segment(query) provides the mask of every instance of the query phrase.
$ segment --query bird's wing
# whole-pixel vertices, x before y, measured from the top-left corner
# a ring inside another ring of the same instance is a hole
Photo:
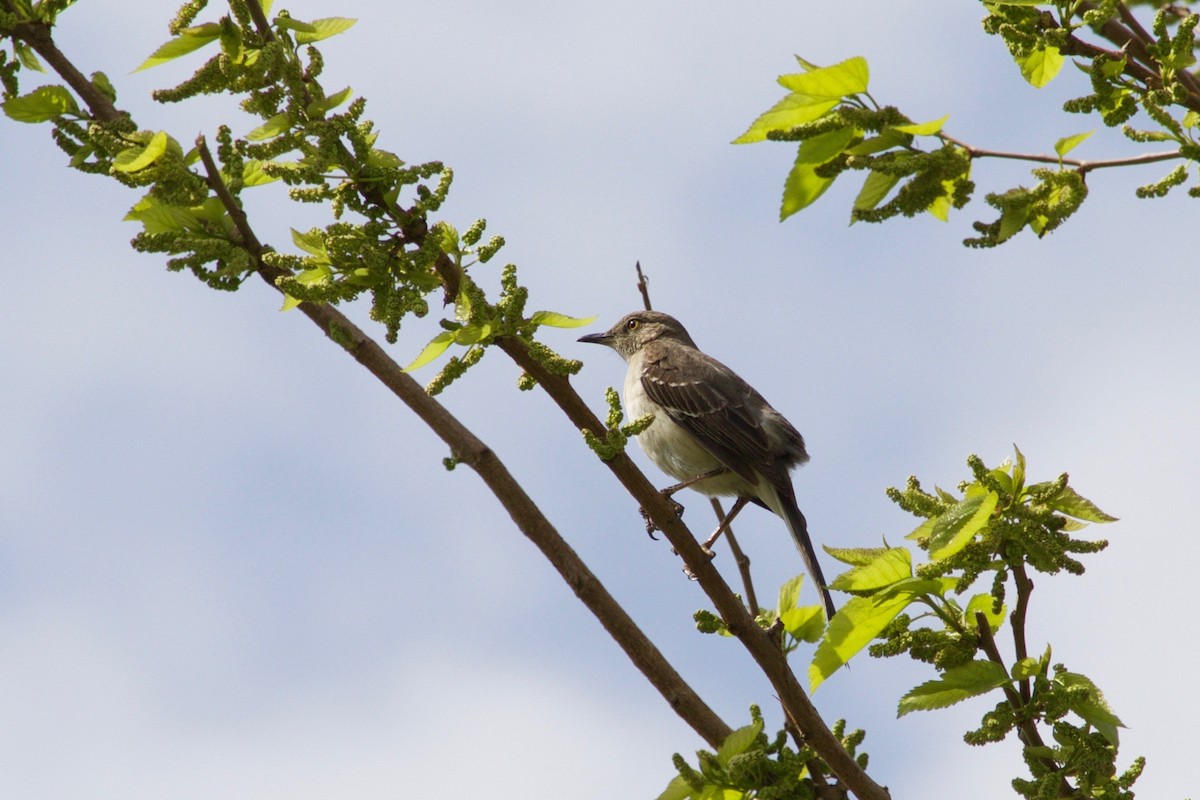
[[[725,466],[752,485],[758,484],[759,473],[774,478],[779,468],[768,437],[762,426],[761,404],[765,402],[751,386],[721,363],[697,350],[685,347],[672,347],[669,355],[650,344],[644,353],[641,382],[648,397],[664,409],[669,418],[684,429]]]

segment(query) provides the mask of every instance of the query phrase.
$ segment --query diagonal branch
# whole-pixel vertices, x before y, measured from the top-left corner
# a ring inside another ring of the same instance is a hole
[[[344,315],[329,305],[304,302],[298,308],[331,339],[340,345],[400,399],[448,445],[455,458],[475,470],[504,507],[519,529],[533,542],[668,703],[711,746],[717,748],[732,731],[676,671],[551,524],[490,447],[485,444],[434,399],[376,343]],[[254,260],[258,274],[274,289],[285,272],[262,261],[263,248],[245,218],[245,214],[221,178],[221,174],[202,136],[197,142],[209,186],[229,212],[243,238],[243,245]]]

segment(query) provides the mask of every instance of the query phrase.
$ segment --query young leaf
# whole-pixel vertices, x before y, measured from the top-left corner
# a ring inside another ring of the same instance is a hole
[[[1064,58],[1057,47],[1051,46],[1047,46],[1032,51],[1028,56],[1016,59],[1024,78],[1036,88],[1042,88],[1050,82],[1059,72],[1064,62]]]
[[[814,97],[837,99],[862,93],[867,90],[869,78],[869,67],[865,58],[858,56],[828,67],[812,69],[805,72],[780,76],[777,81],[783,86],[793,92]]]
[[[1002,666],[987,660],[975,660],[945,671],[941,679],[929,681],[912,689],[901,698],[898,708],[898,717],[914,711],[944,708],[971,697],[986,693],[1009,682],[1009,678]]]
[[[313,20],[311,24],[313,31],[298,31],[295,38],[297,43],[304,44],[316,42],[344,32],[354,25],[358,20],[351,18],[335,17]]]
[[[780,222],[815,202],[828,188],[834,179],[816,175],[815,166],[797,161],[787,177],[780,210]]]
[[[58,85],[47,85],[34,90],[28,94],[8,99],[2,105],[5,114],[14,121],[30,123],[38,123],[45,122],[65,114],[79,114],[79,108],[73,96],[65,87]]]
[[[886,547],[874,548],[837,548],[823,545],[823,549],[830,555],[841,562],[855,566],[866,566],[890,549]]]
[[[994,511],[999,498],[995,491],[983,491],[972,486],[963,500],[937,517],[929,537],[929,554],[935,560],[941,560],[957,553],[981,530],[985,527]]]
[[[994,632],[1002,625],[1006,614],[1006,606],[1002,603],[999,615],[993,613],[994,599],[990,593],[975,594],[970,600],[963,614],[965,624],[973,629],[976,625],[976,613],[982,613],[987,621],[990,630]]]
[[[949,113],[940,118],[929,122],[892,126],[894,130],[904,133],[915,135],[932,135],[940,131],[949,117]]]
[[[273,24],[281,28],[300,32],[313,33],[317,31],[316,25],[287,17],[280,17],[274,18]]]
[[[269,162],[258,160],[246,160],[243,165],[243,174],[242,176],[243,186],[250,187],[268,184],[280,179],[280,178],[267,174],[262,167]]]
[[[310,117],[318,118],[323,117],[326,112],[333,109],[345,102],[352,95],[352,87],[346,87],[346,88],[334,94],[319,100],[314,101],[307,106],[306,110]]]
[[[921,594],[941,594],[954,586],[954,579],[919,580],[914,578],[902,581],[891,588],[868,597],[852,597],[831,619],[821,642],[818,646],[809,668],[810,691],[814,691],[828,677],[868,644],[905,608]]]
[[[672,779],[666,788],[655,800],[686,800],[693,796],[694,791],[690,784],[680,775],[676,774]]]
[[[536,325],[543,325],[560,328],[576,328],[588,325],[595,321],[598,317],[582,318],[577,318],[551,311],[537,311],[532,316],[529,321]]]
[[[911,555],[907,548],[899,547],[886,549],[870,562],[840,575],[829,584],[831,588],[849,591],[866,591],[878,589],[893,585],[901,581],[912,577]]]
[[[273,116],[247,134],[247,139],[251,141],[260,141],[273,138],[281,134],[290,128],[292,121],[288,114],[285,112]]]
[[[900,175],[871,171],[867,176],[859,192],[854,201],[853,208],[857,210],[871,210],[877,207],[890,192],[900,180]]]
[[[319,229],[307,232],[301,232],[290,228],[293,242],[297,247],[315,257],[321,263],[327,264],[331,263],[323,237]]]
[[[1126,727],[1111,709],[1099,688],[1087,677],[1079,673],[1065,672],[1057,676],[1057,680],[1067,687],[1082,686],[1087,688],[1087,698],[1071,702],[1070,709],[1094,727],[1115,747],[1118,743],[1118,727]]]
[[[779,618],[788,634],[800,641],[811,643],[818,642],[825,628],[825,608],[821,605],[811,605],[791,608],[785,611],[780,612]]]
[[[1095,130],[1085,132],[1062,138],[1056,141],[1054,148],[1060,158],[1065,157],[1066,154],[1093,135]]]
[[[444,331],[432,339],[417,357],[402,371],[410,372],[430,363],[443,353],[454,341],[454,331]]]
[[[765,140],[771,131],[788,131],[800,125],[817,120],[837,105],[839,100],[793,93],[785,97],[769,110],[757,118],[747,131],[733,141],[734,144],[754,143]]]
[[[333,272],[331,267],[325,264],[320,264],[318,266],[302,271],[296,275],[296,281],[302,285],[307,286],[314,286],[326,284],[333,278]]]
[[[180,36],[162,45],[134,70],[134,72],[142,71],[190,53],[220,38],[220,25],[214,24],[185,29]]]
[[[1081,496],[1071,486],[1064,486],[1058,494],[1047,502],[1050,507],[1068,516],[1089,522],[1104,523],[1117,521],[1118,518],[1109,515],[1101,510],[1091,501]]]
[[[45,71],[37,57],[34,50],[23,42],[13,39],[12,42],[15,54],[25,69],[41,72]]]
[[[728,765],[730,759],[747,751],[753,745],[763,728],[763,724],[760,720],[738,729],[732,732],[724,741],[716,754],[717,761],[723,766]]]
[[[285,294],[285,299],[280,309],[279,310],[283,312],[289,311],[299,306],[302,301],[290,295]]]
[[[144,147],[133,147],[122,151],[114,158],[112,167],[113,171],[129,173],[135,172],[154,164],[167,150],[170,137],[164,132],[160,131],[155,133]]]
[[[201,226],[199,216],[192,210],[167,204],[152,195],[148,194],[136,203],[124,218],[124,220],[142,222],[146,234],[155,234],[182,231],[192,231],[199,230]]]

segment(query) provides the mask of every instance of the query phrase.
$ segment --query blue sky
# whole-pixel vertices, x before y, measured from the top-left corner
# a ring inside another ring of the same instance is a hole
[[[1024,84],[1001,44],[979,29],[980,6],[947,2],[916,16],[899,4],[872,4],[850,19],[841,7],[793,3],[608,5],[434,3],[415,6],[356,2],[286,4],[299,19],[341,14],[361,22],[325,46],[327,88],[354,87],[382,132],[380,144],[412,162],[440,158],[457,173],[445,216],[461,227],[481,216],[510,243],[477,278],[494,287],[502,261],[516,261],[535,307],[598,318],[597,330],[637,306],[633,262],[647,270],[656,307],[682,318],[699,344],[753,382],[805,435],[813,460],[794,477],[817,543],[857,547],[897,541],[916,524],[883,496],[910,474],[949,488],[965,477],[969,452],[997,464],[1020,445],[1037,480],[1069,470],[1073,486],[1123,521],[1094,531],[1112,542],[1084,576],[1038,579],[1029,634],[1032,647],[1095,679],[1125,723],[1122,764],[1143,753],[1150,761],[1139,787],[1146,797],[1182,797],[1196,790],[1179,724],[1200,706],[1192,671],[1200,652],[1181,619],[1191,605],[1189,567],[1200,555],[1190,509],[1198,463],[1198,276],[1185,245],[1194,210],[1185,196],[1138,202],[1131,191],[1169,168],[1089,176],[1092,198],[1067,226],[1041,242],[1026,233],[994,252],[962,248],[981,202],[950,218],[847,226],[855,185],[836,185],[818,205],[780,225],[778,195],[793,156],[786,145],[729,145],[781,93],[774,76],[794,70],[793,52],[822,64],[861,54],[872,64],[872,94],[923,121],[951,113],[948,131],[979,146],[1038,152],[1098,122],[1059,114],[1061,99],[1085,92],[1084,77],[1070,69],[1041,93]],[[646,684],[468,470],[443,471],[444,447],[362,370],[259,283],[221,295],[127,247],[136,228],[119,220],[137,197],[114,184],[69,171],[44,129],[6,122],[0,183],[9,301],[0,322],[0,363],[8,377],[0,452],[0,788],[9,797],[374,798],[409,792],[524,797],[654,796],[672,775],[670,755],[702,744]],[[757,701],[776,722],[769,689],[734,642],[697,635],[689,618],[705,601],[664,544],[645,537],[635,507],[541,394],[516,392],[517,369],[493,353],[444,402],[500,454],[565,536],[700,693],[734,726]],[[959,737],[993,701],[895,719],[895,701],[930,674],[915,665],[864,660],[821,687],[814,700],[825,715],[867,728],[874,776],[902,798],[971,785],[973,797],[1008,797],[1021,764],[1015,744],[967,749]],[[226,120],[253,126],[223,98],[157,108],[147,94],[188,74],[186,63],[128,75],[163,40],[172,6],[85,3],[63,16],[57,39],[84,72],[105,70],[140,123],[186,141]],[[780,521],[748,510],[738,527],[763,593],[802,569]],[[624,371],[617,356],[575,343],[576,331],[546,332],[547,343],[587,362],[575,385],[598,408]],[[265,191],[248,200],[260,238],[286,247],[289,229],[323,221],[313,209],[286,209]],[[981,162],[974,171],[982,192],[1029,180],[1021,165]],[[438,329],[431,319],[406,326],[392,352],[404,364]],[[1142,151],[1102,131],[1079,149],[1082,158]],[[695,530],[709,529],[706,500],[682,497]]]

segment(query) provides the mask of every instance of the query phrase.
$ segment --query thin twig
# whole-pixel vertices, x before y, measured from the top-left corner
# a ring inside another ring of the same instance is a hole
[[[1028,576],[1023,560],[1019,559],[1013,559],[1012,569],[1017,590],[1017,601],[1010,619],[1010,623],[1014,642],[1014,649],[1015,657],[1019,661],[1028,657],[1026,634],[1026,617],[1031,594],[1034,584]],[[1029,679],[1021,679],[1019,686],[1021,695],[1024,701],[1028,702],[1031,696],[1031,689]]]
[[[724,535],[740,574],[745,592],[745,604],[752,615],[757,616],[760,609],[753,585],[750,569],[750,559],[745,554],[738,543],[731,526],[725,529]],[[725,521],[725,512],[718,498],[712,496],[710,500],[719,525]]]
[[[642,296],[645,310],[650,311],[652,307],[648,289],[648,280],[644,274],[640,265],[640,260],[635,263],[635,267],[638,278],[637,287]]]
[[[1001,687],[1010,705],[1016,713],[1018,721],[1018,736],[1027,747],[1045,747],[1044,742],[1034,720],[1025,714],[1026,706],[1018,692],[1010,685],[1006,683]],[[975,615],[976,626],[981,647],[990,660],[1000,666],[1007,674],[1009,670],[998,649],[986,616],[982,611],[977,611]],[[1060,797],[1070,797],[1075,792],[1064,776],[1060,781],[1058,792]],[[1052,772],[1058,770],[1060,766],[1052,759],[1040,756],[1036,758],[1046,770]]]
[[[1083,160],[1060,157],[1056,155],[1040,154],[1030,154],[991,150],[973,146],[943,133],[938,136],[945,142],[961,148],[972,158],[991,158],[1026,161],[1036,163],[1043,163],[1073,167],[1084,173],[1098,169],[1149,164],[1183,157],[1182,151],[1178,150],[1144,154],[1137,156],[1104,160]]]

